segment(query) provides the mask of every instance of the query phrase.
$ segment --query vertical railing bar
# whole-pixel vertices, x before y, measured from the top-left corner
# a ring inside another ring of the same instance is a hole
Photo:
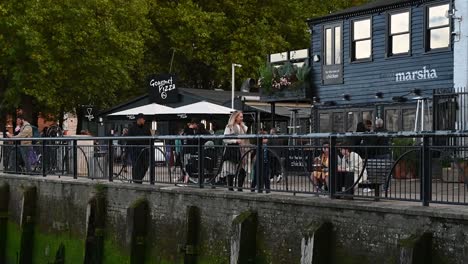
[[[201,138],[199,135],[198,140],[197,150],[198,154],[198,176],[199,188],[204,188],[204,164],[203,147],[203,143]]]
[[[72,143],[72,153],[73,171],[73,178],[76,179],[77,179],[78,172],[78,168],[77,147],[78,142],[77,140],[73,140]]]
[[[150,184],[153,185],[155,184],[155,139],[153,138],[151,138],[149,142],[150,144],[149,148],[150,154],[148,157],[149,157],[150,161],[149,160],[150,170]],[[164,158],[165,160],[165,157]]]
[[[338,165],[337,161],[338,155],[337,156],[336,141],[336,137],[334,136],[330,136],[329,143],[330,143],[329,160],[330,167],[329,170],[329,192],[330,198],[334,199],[335,198],[336,186],[336,181],[337,165]]]
[[[107,143],[108,151],[108,156],[107,154],[108,160],[108,178],[109,182],[112,182],[113,180],[113,165],[114,167],[113,158],[113,148],[112,139],[108,139]]]

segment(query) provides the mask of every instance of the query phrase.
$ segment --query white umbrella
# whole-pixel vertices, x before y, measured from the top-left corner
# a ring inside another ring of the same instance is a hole
[[[203,101],[183,106],[173,109],[173,113],[176,114],[229,114],[234,111],[233,109],[219,105]]]
[[[117,116],[136,115],[140,113],[141,113],[145,115],[154,115],[169,114],[173,114],[174,108],[169,107],[162,105],[154,103],[146,105],[142,106],[121,111],[114,113],[108,115],[111,116]]]

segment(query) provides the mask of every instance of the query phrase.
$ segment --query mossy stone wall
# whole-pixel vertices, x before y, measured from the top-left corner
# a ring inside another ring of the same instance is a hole
[[[102,263],[131,263],[131,237],[129,227],[128,208],[142,199],[147,203],[148,220],[146,238],[144,263],[171,264],[184,263],[185,252],[180,249],[187,245],[187,217],[190,212],[187,208],[195,207],[198,222],[196,263],[209,264],[230,263],[230,242],[234,217],[248,211],[255,212],[257,225],[256,232],[256,263],[301,263],[301,241],[311,222],[332,224],[330,263],[395,263],[399,256],[399,241],[415,233],[431,232],[432,236],[432,248],[431,252],[433,263],[459,263],[468,262],[468,220],[468,212],[463,207],[437,206],[426,208],[415,204],[363,201],[337,201],[320,198],[284,195],[229,192],[221,190],[186,188],[115,183],[100,183],[98,189],[94,181],[5,175],[0,175],[0,185],[7,182],[9,187],[6,258],[8,263],[16,263],[20,254],[21,228],[21,202],[25,188],[36,187],[36,208],[32,246],[33,263],[49,263],[55,260],[59,247],[63,243],[64,263],[84,263],[85,245],[87,234],[87,205],[91,198],[95,197],[100,188],[105,188],[105,221]]]

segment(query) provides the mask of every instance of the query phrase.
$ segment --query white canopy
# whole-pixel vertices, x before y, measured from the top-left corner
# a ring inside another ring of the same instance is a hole
[[[183,106],[176,108],[173,109],[173,113],[176,114],[229,114],[234,111],[233,109],[219,105],[203,101]]]
[[[108,115],[111,116],[117,116],[136,115],[140,113],[141,113],[145,115],[155,115],[170,114],[174,114],[174,108],[169,107],[155,103],[152,103],[147,105],[125,110],[118,112],[110,114]]]

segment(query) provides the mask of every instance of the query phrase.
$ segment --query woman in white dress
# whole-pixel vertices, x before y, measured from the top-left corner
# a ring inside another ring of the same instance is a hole
[[[250,143],[247,139],[224,139],[223,142],[226,146],[223,155],[223,161],[222,168],[220,174],[220,178],[227,178],[227,183],[231,191],[234,184],[234,178],[238,176],[237,182],[238,190],[241,191],[243,190],[239,187],[242,187],[246,176],[246,172],[244,167],[245,163],[245,159],[242,159],[243,155],[247,152],[246,146]],[[240,111],[234,111],[231,115],[224,131],[224,135],[242,135],[247,133],[247,127],[243,121],[243,113]],[[240,163],[240,168],[238,172],[236,171]]]

